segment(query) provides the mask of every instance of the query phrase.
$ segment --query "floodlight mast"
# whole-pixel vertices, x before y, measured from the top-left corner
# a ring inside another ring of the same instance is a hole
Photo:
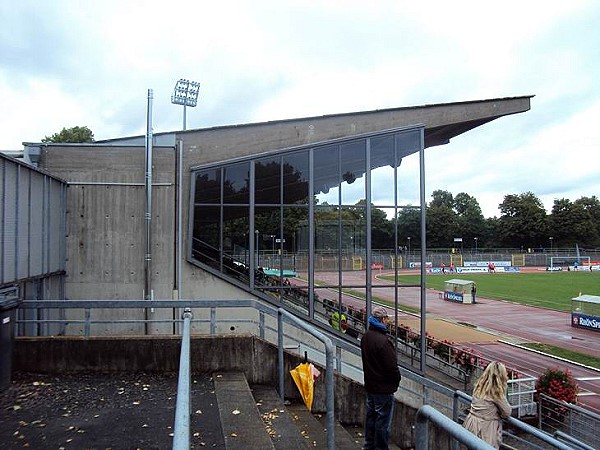
[[[194,107],[196,106],[199,93],[200,83],[184,79],[179,79],[176,84],[171,99],[172,104],[183,105],[183,130],[186,130],[186,106]]]

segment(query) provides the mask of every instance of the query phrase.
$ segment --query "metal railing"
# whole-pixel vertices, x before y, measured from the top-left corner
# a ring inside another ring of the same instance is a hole
[[[173,450],[188,450],[190,446],[191,389],[190,385],[191,375],[190,348],[191,324],[192,314],[191,309],[185,308],[183,315],[183,324],[178,381],[175,416],[173,443]]]
[[[509,417],[503,420],[509,426],[535,438],[552,447],[561,450],[572,450],[571,446],[565,444],[549,434],[541,430],[527,424],[513,417]],[[454,397],[455,399],[453,417],[454,421],[460,421],[463,419],[460,405],[469,404],[472,400],[471,396],[461,391],[455,391]],[[511,437],[520,442],[526,442],[534,448],[543,449],[547,447],[536,446],[529,441],[525,441],[517,435],[504,430],[503,434]]]
[[[304,330],[324,343],[326,350],[326,409],[327,431],[327,450],[335,450],[335,430],[334,397],[334,349],[332,341],[314,327],[299,319],[295,316],[282,308],[278,308],[278,371],[279,393],[280,397],[284,400],[284,353],[283,330],[284,317],[288,320]]]
[[[494,450],[494,447],[477,437],[473,434],[429,405],[424,405],[417,411],[416,418],[416,450],[429,450],[429,445],[428,422],[431,422],[451,435],[455,439],[467,446],[468,449],[483,450]]]
[[[600,417],[599,415],[575,405],[556,399],[541,393],[538,396],[538,427],[556,435],[563,440],[568,440],[563,436],[570,435],[569,442],[577,441],[578,448],[600,448],[600,437],[597,432],[600,428]]]
[[[246,300],[57,300],[29,301],[22,302],[19,308],[28,310],[43,309],[85,309],[84,320],[63,318],[55,319],[17,319],[17,325],[25,325],[29,323],[66,323],[83,325],[83,334],[90,336],[92,324],[100,323],[107,324],[153,323],[170,322],[180,323],[181,319],[163,319],[155,320],[133,319],[94,319],[90,311],[94,309],[127,308],[169,308],[180,309],[185,307],[190,308],[210,309],[209,318],[196,318],[190,319],[191,324],[207,325],[208,334],[216,334],[218,323],[250,324],[260,338],[275,344],[274,340],[269,340],[268,332],[277,333],[277,345],[284,337],[298,344],[298,355],[301,355],[300,348],[310,353],[311,360],[328,367],[327,374],[333,376],[333,370],[329,367],[336,367],[337,371],[362,384],[362,369],[360,365],[360,349],[356,343],[352,343],[333,334],[324,334],[317,331],[330,342],[329,355],[323,355],[322,351],[296,336],[286,335],[280,323],[276,330],[265,321],[265,316],[277,318],[285,316],[291,324],[297,327],[299,321],[308,327],[312,327],[281,308],[278,309],[254,299]],[[460,421],[461,407],[470,402],[472,398],[463,392],[450,389],[432,380],[401,366],[402,382],[396,397],[408,403],[417,410],[425,405],[434,407],[447,417],[451,417],[456,421]],[[550,444],[555,448],[564,449],[570,448],[549,435],[514,418],[509,418],[506,422],[523,432]],[[217,308],[250,308],[258,314],[258,318],[232,318],[228,316],[217,319]],[[354,356],[356,366],[348,358],[343,362],[344,352]]]

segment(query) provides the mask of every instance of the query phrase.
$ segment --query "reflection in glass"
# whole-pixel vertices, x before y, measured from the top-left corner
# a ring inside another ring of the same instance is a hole
[[[245,282],[249,282],[249,262],[250,258],[249,249],[249,207],[226,207],[223,208],[223,246],[222,250],[223,256],[223,272]]]
[[[342,196],[341,201],[343,205],[354,205],[365,198],[366,149],[366,140],[362,139],[357,141],[353,141],[349,143],[340,145],[341,159],[341,171],[342,185],[341,183]]]
[[[315,253],[323,255],[337,255],[337,251],[339,246],[339,234],[338,230],[339,224],[339,209],[336,207],[322,207],[316,206],[314,212],[315,237],[314,237]]]
[[[264,158],[255,161],[255,204],[279,204],[281,201],[280,191],[281,185],[281,156]]]
[[[342,277],[341,284],[345,286],[361,284],[364,284],[364,270],[366,262],[366,208],[363,206],[345,207],[341,209],[342,225],[342,245],[343,253]]]
[[[340,181],[339,168],[339,150],[337,145],[332,145],[315,148],[313,155],[313,161],[314,167],[313,171],[314,183],[314,191],[318,204],[326,204],[335,205],[339,204],[339,185]]]
[[[401,165],[401,159],[395,158],[394,145],[394,137],[390,135],[386,136],[381,136],[370,138],[371,160],[371,200],[374,205],[378,205],[385,206],[394,205],[394,178],[395,180],[394,167]]]
[[[197,172],[195,176],[195,197],[194,199],[195,203],[220,203],[221,197],[221,168],[216,169],[210,169]]]
[[[219,268],[220,256],[220,206],[195,206],[194,211],[194,223],[192,249],[192,257],[214,268]]]
[[[216,167],[193,170],[194,183],[191,216],[191,259],[247,286],[248,290],[264,299],[289,307],[304,315],[314,310],[313,320],[348,336],[359,336],[364,330],[366,304],[376,298],[394,302],[400,297],[398,283],[404,290],[416,286],[406,274],[421,257],[417,252],[420,233],[418,154],[421,143],[422,129],[411,129],[406,131],[384,132],[369,137],[341,140],[330,144],[286,151],[255,159],[221,164]],[[378,281],[374,290],[365,277],[387,272],[400,278]],[[370,181],[371,205],[366,205],[367,177]],[[408,198],[415,198],[414,207],[406,207]],[[397,189],[397,202],[394,193],[395,185]]]
[[[234,204],[249,204],[249,162],[244,162],[225,166],[224,171],[223,194],[223,203]]]
[[[309,151],[305,151],[291,154],[283,157],[283,203],[288,205],[295,204],[309,204]]]

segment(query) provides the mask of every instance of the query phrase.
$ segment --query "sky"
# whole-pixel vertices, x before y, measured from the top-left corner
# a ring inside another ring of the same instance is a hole
[[[183,107],[171,104],[171,95],[178,78],[201,83],[198,107],[187,109],[187,129],[402,107],[532,95],[530,111],[496,120],[455,138],[447,145],[426,149],[426,201],[434,190],[465,192],[477,199],[485,217],[500,216],[498,206],[507,194],[535,193],[550,214],[555,199],[574,199],[600,194],[600,2],[593,0],[505,1],[384,0],[362,1],[304,0],[139,1],[131,0],[5,0],[0,2],[0,150],[20,150],[23,142],[36,142],[67,127],[88,126],[97,140],[145,134],[148,88],[153,90],[153,132],[182,130]]]

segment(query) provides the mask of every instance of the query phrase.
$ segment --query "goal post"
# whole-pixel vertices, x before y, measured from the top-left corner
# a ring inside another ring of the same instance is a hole
[[[463,264],[463,259],[462,254],[450,254],[451,258],[450,259],[452,265],[453,263],[455,267],[461,267]]]
[[[525,254],[521,253],[517,254],[512,254],[512,265],[516,267],[521,267],[525,266]]]
[[[550,259],[550,268],[559,267],[569,267],[569,271],[572,266],[574,270],[578,270],[580,268],[585,267],[585,269],[589,270],[591,263],[591,258],[588,256],[551,256]]]

